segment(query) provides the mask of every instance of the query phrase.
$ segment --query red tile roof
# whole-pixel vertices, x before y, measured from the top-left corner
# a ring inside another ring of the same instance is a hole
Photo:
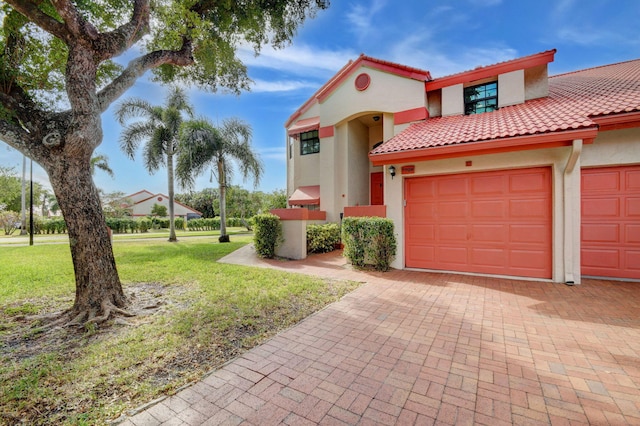
[[[371,152],[372,155],[398,152],[523,136],[535,135],[589,128],[597,128],[595,118],[607,115],[640,111],[640,59],[631,61],[568,73],[549,78],[549,97],[528,101],[522,104],[502,108],[493,112],[471,115],[462,115],[430,118],[423,122],[414,124]]]

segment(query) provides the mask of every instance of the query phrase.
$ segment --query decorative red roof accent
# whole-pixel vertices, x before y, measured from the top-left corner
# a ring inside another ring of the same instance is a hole
[[[362,66],[421,81],[427,81],[432,79],[429,71],[419,69],[371,57],[362,54],[354,61],[350,61],[304,103],[285,123],[286,129],[303,114],[316,102],[322,102],[348,77],[361,66]]]
[[[288,202],[290,206],[299,205],[320,205],[320,185],[315,185],[313,186],[301,186],[297,188],[289,198]]]
[[[397,153],[402,153],[403,160],[414,161],[411,151],[423,158],[440,151],[431,149],[459,145],[461,149],[475,150],[477,142],[503,140],[506,148],[510,142],[526,136],[549,136],[548,142],[552,139],[559,141],[564,137],[568,140],[576,137],[576,130],[592,130],[581,137],[592,138],[598,133],[598,123],[629,126],[640,118],[636,113],[640,112],[640,59],[631,61],[578,71],[549,78],[549,96],[502,108],[496,111],[480,114],[430,118],[423,122],[414,124],[375,149],[370,154],[371,161],[378,165],[399,160]]]
[[[474,69],[455,74],[434,79],[425,83],[426,92],[462,83],[470,82],[479,80],[518,70],[525,69],[546,64],[553,61],[557,49],[553,49],[547,51],[491,65],[478,67]]]
[[[310,118],[302,119],[298,121],[292,126],[288,130],[288,135],[294,135],[302,133],[313,130],[319,129],[320,117],[312,117]]]

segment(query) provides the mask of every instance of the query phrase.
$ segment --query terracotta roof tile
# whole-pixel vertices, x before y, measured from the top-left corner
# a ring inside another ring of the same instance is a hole
[[[461,115],[431,118],[423,122],[414,124],[374,150],[372,154],[379,154],[513,137],[548,133],[592,127],[597,125],[591,118],[612,114],[640,111],[640,59],[549,77],[549,97],[528,101],[522,104],[502,108],[493,112],[471,115]]]

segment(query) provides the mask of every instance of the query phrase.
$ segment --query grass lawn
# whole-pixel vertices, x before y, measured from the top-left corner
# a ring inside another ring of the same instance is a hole
[[[0,423],[55,424],[103,424],[131,409],[200,378],[207,372],[295,323],[354,289],[357,283],[328,281],[306,276],[258,268],[219,264],[216,260],[249,242],[252,236],[234,236],[229,244],[218,244],[217,237],[184,239],[176,243],[169,243],[160,238],[141,241],[114,240],[114,251],[121,279],[137,316],[112,322],[109,327],[85,329],[64,328],[43,332],[32,315],[58,311],[71,306],[75,292],[72,266],[68,246],[59,244],[24,247],[7,245],[0,248]]]

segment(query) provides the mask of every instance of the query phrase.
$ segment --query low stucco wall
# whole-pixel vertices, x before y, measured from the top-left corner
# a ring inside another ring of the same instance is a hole
[[[308,224],[321,224],[326,222],[326,212],[309,210],[304,208],[297,208],[293,209],[277,209],[271,210],[271,213],[278,216],[281,220],[283,235],[283,240],[276,248],[275,254],[280,257],[297,260],[304,259],[307,257],[307,246],[306,229]]]

